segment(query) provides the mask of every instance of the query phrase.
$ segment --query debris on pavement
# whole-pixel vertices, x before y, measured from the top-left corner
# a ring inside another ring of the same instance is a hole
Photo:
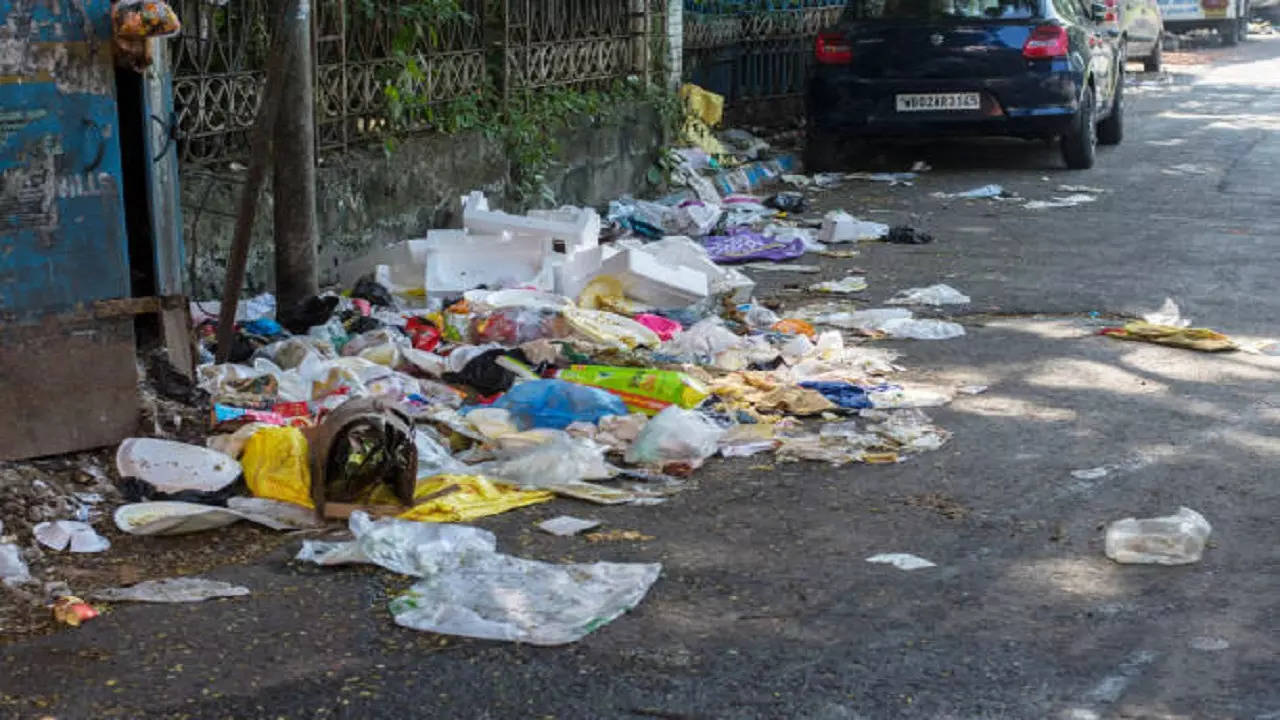
[[[1184,328],[1191,326],[1191,320],[1182,316],[1181,310],[1172,297],[1167,297],[1159,310],[1142,315],[1142,319],[1149,324]]]
[[[945,284],[937,284],[928,287],[912,288],[900,291],[887,301],[887,304],[908,305],[927,305],[966,304],[971,302],[970,297]]]
[[[840,280],[819,282],[810,286],[809,290],[815,292],[842,294],[849,294],[863,291],[867,289],[868,285],[866,278],[861,276],[849,276]]]
[[[394,519],[371,520],[367,514],[357,511],[350,516],[350,528],[356,539],[349,542],[305,541],[296,559],[321,565],[375,564],[393,572],[423,579],[390,602],[389,608],[397,624],[414,629],[452,635],[552,646],[575,642],[639,604],[659,575],[662,565],[632,563],[554,564],[518,558],[496,552],[496,537],[486,530],[462,525],[433,525]]]
[[[585,535],[584,539],[588,542],[593,544],[607,542],[647,542],[655,539],[654,536],[644,534],[634,530],[627,530],[615,529],[613,530],[592,532]]]
[[[907,571],[932,567],[936,567],[935,563],[915,555],[906,553],[888,553],[874,555],[866,559],[867,562],[881,564],[890,564],[902,570]]]
[[[1107,557],[1119,563],[1128,564],[1145,564],[1178,565],[1194,563],[1201,559],[1206,542],[1212,530],[1210,524],[1200,513],[1182,506],[1175,515],[1143,519],[1127,518],[1113,522],[1107,527],[1105,544]]]
[[[893,226],[885,237],[885,241],[891,244],[928,244],[933,242],[933,237],[929,234],[909,226]]]
[[[74,553],[92,553],[103,552],[110,548],[110,542],[95,531],[92,526],[84,522],[64,520],[49,522],[43,522],[33,527],[33,535],[39,543],[56,551],[69,550]]]
[[[0,583],[7,586],[26,583],[31,580],[30,570],[27,564],[22,558],[20,550],[17,545],[9,542],[0,543]]]
[[[73,627],[79,627],[82,623],[99,617],[99,611],[79,597],[67,595],[58,598],[51,607],[54,618],[58,622]]]
[[[945,192],[936,192],[932,193],[932,197],[943,199],[995,199],[1003,197],[1009,197],[1002,186],[997,184],[991,184],[964,191],[951,193]]]
[[[1024,209],[1035,210],[1072,207],[1093,202],[1098,198],[1094,195],[1079,193],[1069,195],[1052,197],[1050,200],[1032,200],[1023,205]]]
[[[156,580],[144,581],[128,587],[107,588],[93,592],[88,596],[94,600],[108,602],[185,603],[201,602],[210,599],[248,596],[252,592],[247,588],[220,581],[190,577],[177,577]]]
[[[577,518],[570,516],[560,516],[538,523],[537,527],[543,531],[556,536],[565,537],[573,536],[600,526],[602,522],[595,520],[589,520]]]
[[[1099,334],[1122,340],[1137,341],[1207,352],[1220,352],[1238,350],[1239,346],[1229,337],[1212,329],[1158,325],[1141,321],[1129,322],[1121,327],[1109,327],[1100,329]]]

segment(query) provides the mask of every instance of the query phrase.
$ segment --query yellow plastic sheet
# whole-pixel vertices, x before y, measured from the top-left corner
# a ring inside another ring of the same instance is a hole
[[[1226,335],[1209,329],[1201,328],[1187,328],[1136,321],[1127,324],[1121,328],[1106,328],[1101,333],[1119,339],[1146,342],[1207,352],[1217,352],[1234,350],[1239,347]]]
[[[443,475],[419,480],[415,492],[416,506],[400,515],[401,519],[425,522],[463,522],[550,500],[555,495],[547,491],[526,491],[507,484],[496,483],[483,476]]]
[[[685,121],[682,133],[684,141],[697,147],[714,156],[728,155],[728,150],[715,137],[711,129],[723,119],[724,97],[692,84],[684,84],[680,90],[680,96],[686,108]]]
[[[315,508],[311,495],[311,484],[308,442],[297,427],[264,427],[256,432],[246,443],[241,461],[247,485],[254,496],[273,499],[296,504],[308,508]]]

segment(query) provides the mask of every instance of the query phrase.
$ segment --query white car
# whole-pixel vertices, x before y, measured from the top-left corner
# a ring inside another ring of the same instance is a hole
[[[1165,28],[1176,33],[1199,29],[1213,29],[1217,31],[1224,45],[1234,45],[1246,39],[1251,6],[1250,0],[1159,0]]]

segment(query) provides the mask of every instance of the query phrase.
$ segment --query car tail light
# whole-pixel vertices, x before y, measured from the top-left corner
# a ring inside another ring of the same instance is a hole
[[[1107,9],[1104,15],[1103,22],[1108,23],[1113,23],[1118,22],[1117,5],[1117,0],[1104,0],[1104,3]]]
[[[834,32],[825,32],[819,34],[816,41],[816,60],[822,64],[851,64],[853,59],[853,52],[851,44],[843,34]]]
[[[1060,57],[1064,57],[1068,54],[1069,42],[1067,30],[1063,26],[1053,25],[1042,25],[1035,28],[1024,44],[1023,49],[1023,56],[1028,59],[1044,59]]]

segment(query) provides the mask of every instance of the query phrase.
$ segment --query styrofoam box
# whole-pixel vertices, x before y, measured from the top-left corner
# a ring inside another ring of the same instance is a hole
[[[425,286],[429,298],[457,295],[482,285],[493,287],[530,287],[551,292],[555,286],[554,268],[552,263],[553,241],[549,238],[513,237],[509,235],[471,235],[461,229],[429,232],[425,260]]]
[[[602,272],[617,277],[621,282],[628,297],[661,308],[674,308],[685,307],[707,297],[708,293],[707,277],[703,273],[686,267],[665,265],[652,255],[641,250],[628,249],[618,253],[603,262]]]

